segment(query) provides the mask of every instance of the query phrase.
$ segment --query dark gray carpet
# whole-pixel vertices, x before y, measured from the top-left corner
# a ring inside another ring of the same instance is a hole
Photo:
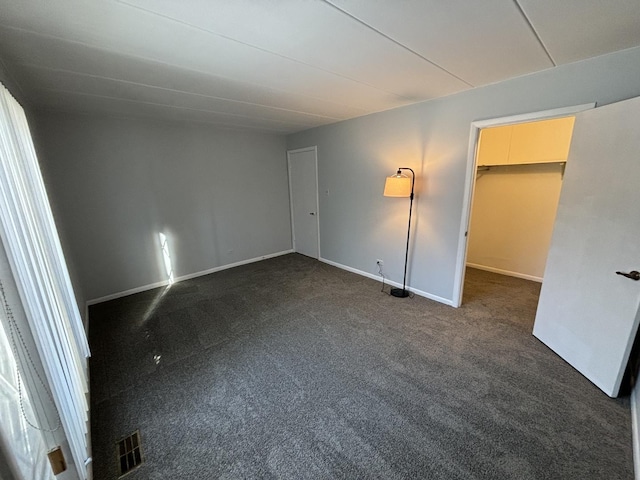
[[[307,258],[292,254],[175,284],[161,297],[160,289],[93,306],[90,311],[92,430],[95,480],[116,479],[115,440],[140,428],[146,464],[126,477],[132,479],[482,479],[633,479],[629,400],[608,398],[530,334],[540,286],[535,283],[469,269],[464,306],[458,310],[422,298],[398,299],[380,293],[380,284]]]

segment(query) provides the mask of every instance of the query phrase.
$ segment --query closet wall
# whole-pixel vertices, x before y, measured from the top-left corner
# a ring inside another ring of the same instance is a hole
[[[542,281],[562,184],[563,164],[567,159],[574,120],[573,117],[482,129],[478,147],[477,162],[478,167],[470,227],[467,262],[468,266],[538,281]]]

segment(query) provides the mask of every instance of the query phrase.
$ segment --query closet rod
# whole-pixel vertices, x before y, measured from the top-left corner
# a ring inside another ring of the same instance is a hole
[[[478,165],[477,170],[487,171],[495,167],[521,166],[534,165],[538,165],[551,164],[562,165],[562,166],[566,165],[566,160],[562,160],[564,161],[544,162],[518,163],[500,164]]]
[[[561,179],[565,178],[564,177],[566,166],[566,161],[556,161],[552,162],[542,162],[522,163],[506,164],[484,165],[478,165],[476,168],[476,173],[479,174],[483,172],[487,172],[496,167],[519,166],[529,165],[533,165],[552,164],[561,166]],[[480,175],[477,175],[477,178],[480,178]]]

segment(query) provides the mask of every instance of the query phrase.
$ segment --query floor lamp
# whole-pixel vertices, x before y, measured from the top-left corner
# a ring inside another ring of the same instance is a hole
[[[402,167],[398,169],[396,174],[386,178],[384,192],[384,196],[389,197],[410,197],[410,204],[406,246],[403,285],[402,288],[391,288],[390,295],[397,297],[404,298],[409,296],[409,292],[406,288],[406,279],[408,258],[412,207],[414,195],[415,172],[410,168],[406,167]],[[402,173],[402,170],[407,170],[411,172],[412,178]]]

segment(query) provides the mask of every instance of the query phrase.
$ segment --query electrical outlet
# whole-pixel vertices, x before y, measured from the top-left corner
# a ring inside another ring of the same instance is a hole
[[[377,259],[376,262],[377,265],[381,267],[384,266],[384,261],[380,259]]]

